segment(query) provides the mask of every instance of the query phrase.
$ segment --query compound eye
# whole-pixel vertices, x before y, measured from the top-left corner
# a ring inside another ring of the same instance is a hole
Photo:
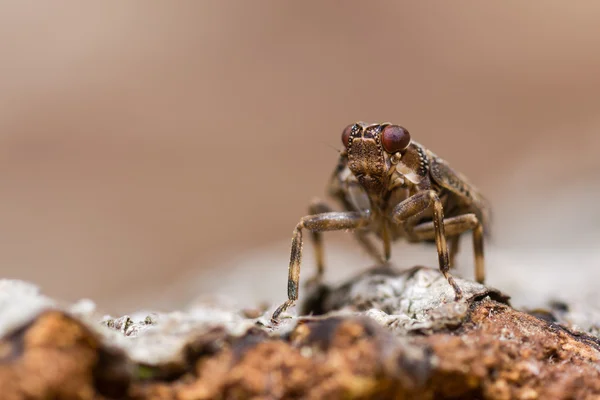
[[[381,137],[382,144],[384,148],[387,152],[392,154],[404,150],[409,146],[410,142],[410,135],[408,131],[404,128],[400,126],[394,125],[389,125],[384,128],[382,132]]]
[[[356,124],[350,124],[352,125],[348,125],[343,131],[342,136],[342,142],[346,148],[347,146],[348,148],[350,137],[350,136],[355,125]]]

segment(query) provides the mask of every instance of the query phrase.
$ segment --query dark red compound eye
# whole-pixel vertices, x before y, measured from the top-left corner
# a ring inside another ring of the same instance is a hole
[[[382,144],[385,150],[389,153],[395,153],[406,149],[410,143],[410,135],[408,131],[404,128],[400,126],[394,125],[389,125],[384,128],[381,134],[381,138]]]
[[[346,148],[347,146],[348,148],[351,133],[354,127],[354,124],[351,124],[344,129],[342,135],[342,142]]]

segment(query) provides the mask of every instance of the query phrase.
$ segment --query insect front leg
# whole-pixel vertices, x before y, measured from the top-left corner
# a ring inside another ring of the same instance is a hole
[[[449,218],[444,220],[446,234],[458,240],[459,235],[469,230],[473,230],[473,242],[475,258],[475,277],[477,282],[483,283],[485,279],[484,258],[483,235],[483,229],[482,225],[475,214],[471,213]],[[413,233],[417,239],[424,240],[433,238],[435,234],[434,224],[430,222],[414,226]]]
[[[433,227],[438,255],[439,265],[440,270],[454,290],[455,294],[455,299],[458,300],[462,298],[462,292],[452,276],[449,272],[449,258],[444,226],[443,206],[436,192],[432,190],[427,190],[416,194],[403,201],[394,207],[392,215],[393,220],[399,224],[403,223],[431,207],[433,210]]]
[[[302,218],[294,230],[293,234],[289,267],[288,280],[288,300],[276,309],[271,320],[276,321],[281,313],[293,305],[298,298],[298,293],[300,269],[302,254],[302,247],[303,243],[302,234],[303,229],[307,229],[312,232],[335,231],[340,230],[355,229],[366,226],[369,222],[369,214],[358,212],[329,212],[307,216]]]

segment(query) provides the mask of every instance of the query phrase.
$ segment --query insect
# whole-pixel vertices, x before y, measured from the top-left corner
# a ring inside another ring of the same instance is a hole
[[[472,231],[475,262],[475,277],[478,282],[484,283],[484,237],[489,231],[490,210],[487,201],[463,175],[453,170],[444,160],[412,139],[408,131],[403,127],[389,123],[368,124],[359,122],[345,128],[342,133],[343,151],[329,183],[329,195],[339,203],[344,211],[333,211],[325,202],[315,201],[309,207],[309,215],[302,218],[294,229],[291,248],[288,282],[288,300],[276,309],[272,317],[275,322],[282,313],[294,304],[298,297],[299,281],[304,229],[310,231],[315,249],[317,270],[313,281],[320,281],[324,272],[324,257],[322,235],[323,231],[351,230],[360,245],[378,262],[384,263],[389,260],[391,253],[391,242],[403,238],[411,242],[435,242],[438,254],[439,268],[453,289],[456,301],[462,298],[462,291],[449,272],[459,248],[459,238],[462,233]],[[373,234],[383,242],[383,252],[373,243]]]

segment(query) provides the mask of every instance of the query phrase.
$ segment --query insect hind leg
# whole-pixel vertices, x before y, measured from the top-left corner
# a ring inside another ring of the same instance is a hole
[[[458,249],[458,241],[461,234],[469,230],[473,230],[473,239],[475,262],[475,277],[477,282],[483,283],[485,279],[484,257],[483,238],[483,227],[476,215],[472,213],[468,213],[454,217],[444,219],[444,224],[447,236],[451,237],[450,242],[451,249],[450,256],[452,261]],[[412,232],[416,240],[429,240],[435,237],[435,230],[432,222],[427,222],[414,227]],[[452,250],[453,246],[455,250]]]
[[[404,225],[408,232],[410,239],[415,239],[415,235],[413,231],[415,227],[414,222],[414,217],[426,210],[431,209],[433,213],[433,220],[431,224],[437,248],[439,266],[440,270],[448,282],[455,292],[455,300],[460,300],[463,296],[462,291],[449,271],[449,261],[448,248],[446,240],[445,228],[442,202],[435,191],[428,190],[417,193],[395,206],[391,215],[395,223]]]

